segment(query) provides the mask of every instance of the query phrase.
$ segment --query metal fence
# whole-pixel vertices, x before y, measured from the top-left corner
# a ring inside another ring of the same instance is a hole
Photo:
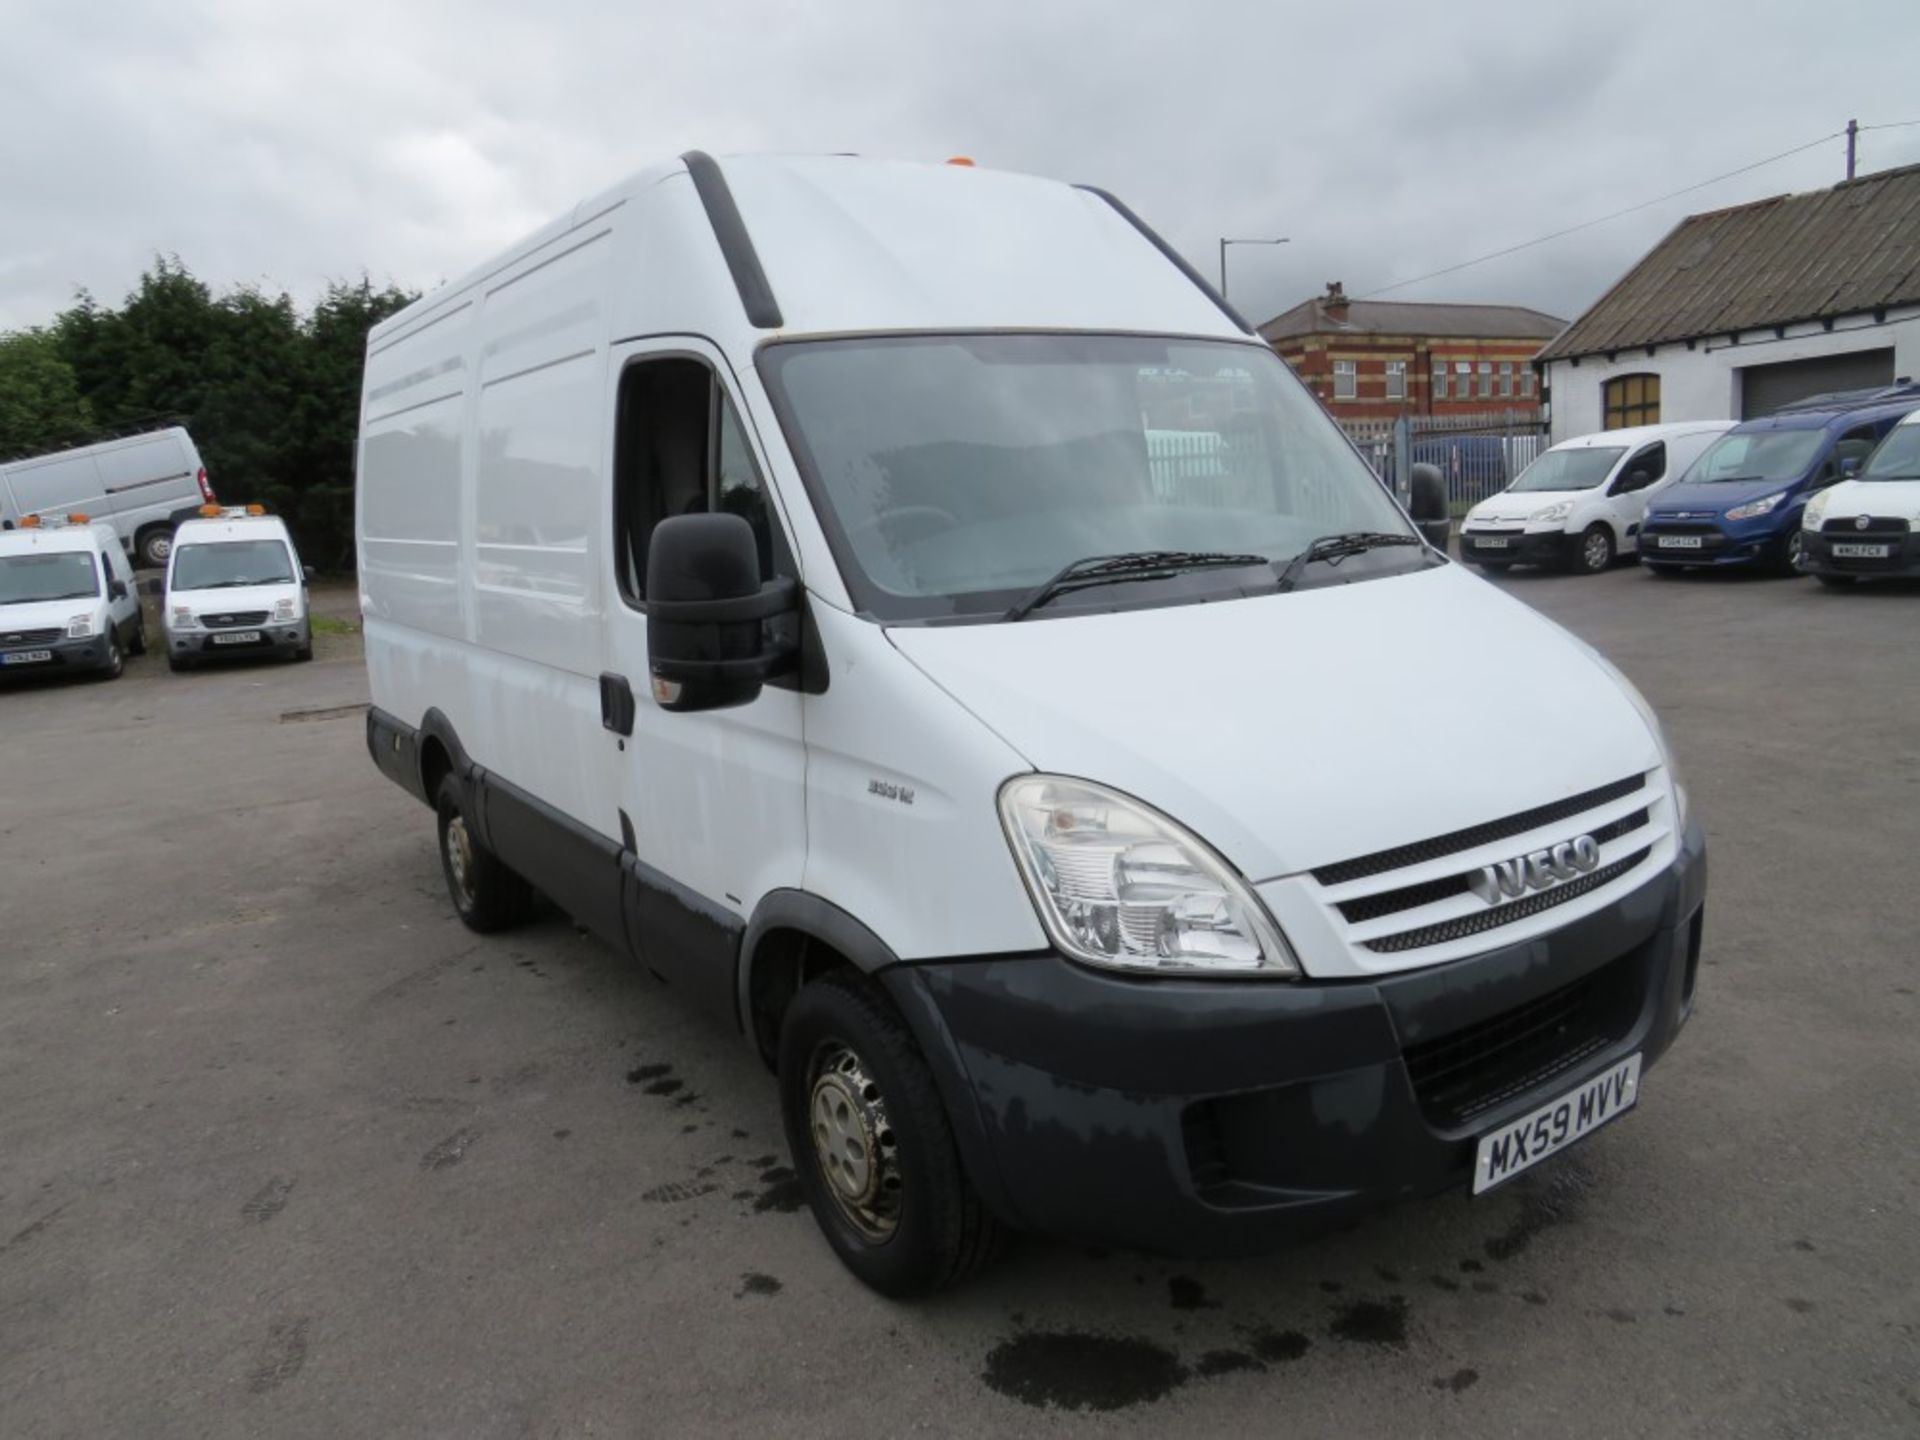
[[[1408,492],[1407,468],[1416,463],[1434,464],[1445,478],[1450,505],[1456,517],[1505,486],[1548,446],[1547,423],[1532,411],[1502,411],[1440,416],[1406,415],[1394,420],[1346,420],[1338,422],[1373,468],[1404,499]]]

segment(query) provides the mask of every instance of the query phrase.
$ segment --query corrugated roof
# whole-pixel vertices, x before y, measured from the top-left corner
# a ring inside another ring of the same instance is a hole
[[[1345,318],[1334,318],[1323,295],[1301,303],[1258,327],[1261,335],[1271,342],[1306,334],[1373,334],[1490,339],[1550,339],[1566,325],[1564,320],[1521,306],[1355,300],[1347,302]]]
[[[1780,196],[1687,218],[1536,358],[1543,360],[1602,353],[1800,321],[1818,320],[1920,301],[1920,164],[1872,174],[1820,191]]]

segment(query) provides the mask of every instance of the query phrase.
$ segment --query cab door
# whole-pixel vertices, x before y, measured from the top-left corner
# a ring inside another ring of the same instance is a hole
[[[798,577],[764,478],[767,472],[753,427],[743,415],[731,372],[714,348],[692,338],[670,338],[616,348],[610,372],[611,457],[610,582],[602,713],[606,783],[619,808],[628,946],[654,972],[722,1014],[734,1015],[738,943],[753,905],[769,890],[800,885],[806,846],[802,697],[793,682],[769,682],[755,700],[736,708],[672,714],[654,703],[649,682],[645,570],[652,529],[669,516],[708,511],[734,512],[749,521],[759,543],[763,577],[779,572]]]
[[[1667,447],[1665,441],[1655,441],[1627,458],[1609,485],[1607,500],[1608,519],[1613,526],[1621,551],[1638,548],[1638,537],[1650,491],[1664,480],[1668,466]]]

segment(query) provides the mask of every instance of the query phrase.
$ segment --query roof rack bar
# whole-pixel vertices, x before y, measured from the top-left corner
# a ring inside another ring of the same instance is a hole
[[[719,164],[705,152],[694,150],[681,155],[717,238],[750,324],[760,329],[775,329],[783,327],[783,316]]]
[[[1125,219],[1167,259],[1172,263],[1230,320],[1243,332],[1249,335],[1257,335],[1257,329],[1243,316],[1213,287],[1209,281],[1122,201],[1110,192],[1092,185],[1081,184],[1074,187],[1102,199]]]

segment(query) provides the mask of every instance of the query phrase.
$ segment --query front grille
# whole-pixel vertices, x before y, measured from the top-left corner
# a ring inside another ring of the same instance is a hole
[[[1441,1129],[1457,1129],[1482,1113],[1528,1092],[1627,1036],[1638,1013],[1637,951],[1554,991],[1449,1034],[1408,1047],[1402,1055],[1419,1104],[1430,1123]]]
[[[1645,774],[1631,776],[1584,793],[1497,820],[1312,870],[1313,878],[1323,885],[1336,885],[1454,854],[1579,815],[1645,787]]]
[[[269,612],[236,612],[220,614],[201,615],[201,623],[207,628],[244,628],[263,624],[269,619]]]
[[[9,647],[39,645],[60,639],[64,633],[60,627],[0,632],[0,647]]]
[[[1823,524],[1821,533],[1828,537],[1844,541],[1857,536],[1863,539],[1884,539],[1890,536],[1904,538],[1909,532],[1909,524],[1904,518],[1868,516],[1869,524],[1863,529],[1858,527],[1856,519],[1852,517],[1828,520]]]
[[[1644,848],[1620,860],[1543,891],[1472,914],[1416,929],[1363,942],[1368,949],[1382,953],[1393,953],[1463,939],[1548,910],[1602,886],[1632,869],[1651,854],[1650,848]]]
[[[1468,892],[1470,874],[1462,873],[1398,889],[1381,892],[1338,903],[1336,907],[1349,923],[1358,923],[1416,908]],[[1643,808],[1589,832],[1596,842],[1603,845],[1646,825],[1650,817],[1647,809]]]

